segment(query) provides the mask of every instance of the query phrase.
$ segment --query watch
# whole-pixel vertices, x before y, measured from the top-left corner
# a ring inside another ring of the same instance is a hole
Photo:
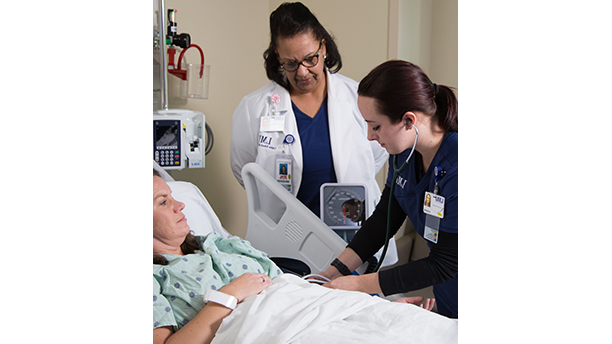
[[[213,302],[233,310],[237,304],[237,298],[231,295],[226,294],[222,292],[210,289],[207,289],[204,294],[203,298],[205,302]]]
[[[343,276],[352,275],[352,273],[345,264],[341,262],[337,257],[331,264],[331,266],[334,266]]]

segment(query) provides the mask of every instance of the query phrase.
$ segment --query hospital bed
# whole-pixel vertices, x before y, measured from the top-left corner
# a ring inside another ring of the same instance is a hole
[[[274,279],[274,284],[259,294],[246,299],[224,320],[212,343],[294,343],[377,343],[382,341],[386,343],[457,343],[458,322],[416,306],[390,302],[364,293],[330,289],[309,283],[293,274],[284,274]],[[345,248],[345,243],[315,216],[301,210],[302,205],[281,186],[258,169],[258,165],[246,165],[243,172],[249,205],[249,222],[246,239],[252,240],[253,246],[265,252],[266,248],[275,249],[277,254],[291,257],[305,261],[315,272],[322,271]],[[215,232],[226,239],[232,235],[225,230],[207,200],[196,186],[188,182],[176,181],[154,161],[154,167],[171,188],[173,197],[186,204],[183,211],[194,234],[205,235]],[[286,204],[287,210],[280,220],[276,223],[263,214],[257,200],[257,188],[264,186],[274,190]],[[274,240],[279,240],[280,245],[270,245],[257,237],[258,233]],[[286,250],[278,246],[287,246]]]

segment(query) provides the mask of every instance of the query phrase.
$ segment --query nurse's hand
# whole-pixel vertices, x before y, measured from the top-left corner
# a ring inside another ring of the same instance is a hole
[[[319,272],[318,275],[320,275],[330,280],[343,276],[335,267],[330,266],[327,270],[323,272]]]
[[[427,298],[423,303],[424,297],[420,296],[416,296],[418,297],[402,297],[392,301],[394,302],[403,303],[407,303],[417,305],[422,302],[423,302],[420,306],[420,307],[430,311],[432,310],[435,303],[435,298],[433,299]]]
[[[339,277],[328,282],[322,286],[327,287],[333,289],[339,289],[353,291],[359,291],[371,294],[383,294],[379,284],[378,279],[378,273],[369,273],[371,274],[359,275],[352,275]]]

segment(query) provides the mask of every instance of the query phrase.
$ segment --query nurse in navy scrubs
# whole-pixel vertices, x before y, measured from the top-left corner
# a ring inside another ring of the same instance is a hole
[[[396,60],[383,63],[370,72],[360,83],[358,89],[358,104],[360,111],[368,126],[368,139],[378,141],[390,154],[388,178],[381,199],[372,215],[366,221],[345,250],[323,274],[333,280],[325,285],[333,288],[388,295],[416,290],[432,285],[439,313],[452,318],[458,318],[458,105],[456,96],[449,87],[433,83],[419,67],[409,62]],[[387,222],[390,226],[390,237],[396,233],[407,216],[420,236],[425,238],[430,249],[429,256],[391,269],[361,276],[349,275],[356,268],[366,261],[385,244]],[[416,141],[416,146],[403,171],[394,179],[394,170],[408,158]],[[391,185],[395,188],[391,196]],[[427,197],[431,202],[426,205]]]

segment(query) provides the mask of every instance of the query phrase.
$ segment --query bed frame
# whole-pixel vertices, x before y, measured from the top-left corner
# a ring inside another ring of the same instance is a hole
[[[243,166],[242,173],[248,204],[248,224],[246,238],[254,247],[267,253],[272,257],[284,257],[298,259],[307,264],[314,273],[325,271],[331,263],[345,248],[347,244],[332,230],[328,227],[313,213],[273,178],[260,166],[255,163],[250,163]],[[278,222],[273,221],[261,208],[258,186],[267,188],[286,205],[285,211]]]

